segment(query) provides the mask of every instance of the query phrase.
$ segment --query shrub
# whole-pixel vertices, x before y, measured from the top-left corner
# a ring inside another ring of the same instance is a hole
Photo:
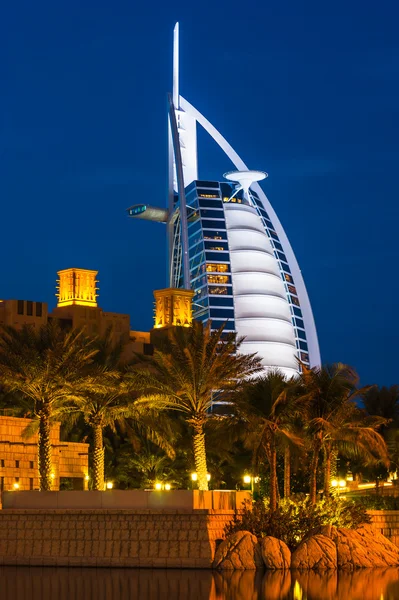
[[[353,499],[356,503],[360,505],[366,510],[399,510],[399,497],[389,496],[369,495],[367,496],[363,496]]]
[[[295,549],[306,535],[314,529],[323,525],[329,524],[340,527],[355,528],[362,524],[371,522],[371,518],[367,515],[365,507],[359,503],[340,499],[329,498],[312,505],[308,499],[295,501],[283,500],[277,510],[272,512],[263,500],[256,501],[251,507],[249,501],[245,504],[242,514],[235,517],[233,522],[225,528],[226,535],[242,530],[250,531],[259,538],[266,536],[272,536],[284,541],[291,550]]]

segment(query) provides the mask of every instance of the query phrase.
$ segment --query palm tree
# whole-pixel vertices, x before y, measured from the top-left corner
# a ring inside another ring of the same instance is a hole
[[[237,388],[248,378],[261,369],[259,360],[252,355],[244,355],[239,353],[241,341],[224,333],[224,326],[212,332],[210,322],[206,326],[195,320],[190,327],[176,327],[171,331],[162,348],[155,349],[153,357],[147,364],[149,368],[132,370],[130,374],[133,386],[144,392],[140,402],[145,406],[181,411],[193,432],[194,461],[198,479],[199,490],[208,490],[207,471],[207,463],[204,427],[208,419],[212,417],[210,410],[216,396],[220,399]]]
[[[104,431],[107,427],[115,434],[117,423],[122,430],[128,429],[128,433],[138,433],[165,451],[169,458],[173,458],[175,453],[172,445],[169,441],[165,431],[161,429],[164,422],[155,410],[147,409],[141,404],[132,400],[129,388],[124,385],[122,374],[104,371],[101,375],[97,375],[97,385],[95,390],[91,391],[84,381],[76,391],[73,404],[63,408],[71,423],[77,416],[81,415],[92,430],[93,436],[92,466],[93,472],[93,490],[104,490],[104,458],[105,454],[103,438]],[[166,430],[169,435],[170,430]]]
[[[331,459],[333,452],[338,450],[345,455],[357,455],[362,456],[363,460],[387,460],[387,453],[384,440],[376,430],[385,421],[375,417],[369,418],[356,406],[355,400],[366,392],[366,388],[357,388],[359,379],[355,370],[348,366],[340,363],[310,369],[302,364],[302,373],[297,386],[298,393],[297,401],[303,404],[307,411],[306,431],[311,451],[310,482],[310,499],[312,503],[316,503],[317,487],[317,476],[320,452],[324,451],[324,493],[328,496],[330,492],[331,466]]]
[[[97,351],[92,341],[87,338],[81,330],[64,330],[54,320],[36,329],[25,324],[20,330],[5,325],[0,333],[0,380],[7,390],[18,395],[27,403],[28,413],[38,421],[38,465],[40,490],[51,490],[52,458],[52,450],[50,438],[51,423],[61,416],[62,408],[75,396],[75,386],[84,375],[83,370],[92,362]]]
[[[71,425],[81,416],[92,431],[93,439],[92,461],[93,479],[93,490],[104,490],[104,460],[105,456],[104,439],[104,430],[108,428],[115,434],[117,424],[122,431],[127,430],[131,438],[143,437],[152,442],[165,451],[169,457],[174,457],[174,450],[168,439],[172,439],[172,432],[165,419],[161,419],[155,410],[149,410],[137,403],[131,393],[130,387],[126,385],[121,367],[121,358],[126,345],[122,342],[115,344],[112,340],[112,332],[110,328],[103,336],[96,338],[94,342],[97,352],[93,363],[87,375],[75,389],[75,395],[72,403],[64,406],[62,410],[66,421]],[[96,383],[95,387],[92,382]]]
[[[303,443],[295,432],[294,423],[300,412],[301,406],[297,403],[294,395],[289,393],[290,385],[280,371],[271,371],[264,376],[245,386],[243,395],[237,402],[237,412],[236,416],[241,426],[243,436],[244,446],[252,450],[254,464],[258,464],[266,457],[270,470],[270,507],[272,511],[276,510],[278,501],[277,466],[277,455],[278,449],[286,449],[290,443],[300,447]]]
[[[399,465],[399,385],[395,385],[388,387],[384,386],[380,388],[374,385],[367,390],[362,399],[364,407],[368,415],[377,415],[387,420],[385,425],[381,428],[381,432],[387,444],[391,463],[390,468],[391,472],[397,470]]]

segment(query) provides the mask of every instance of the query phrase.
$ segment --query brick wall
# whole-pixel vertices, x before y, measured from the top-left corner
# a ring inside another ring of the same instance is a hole
[[[211,567],[216,547],[216,540],[222,538],[224,527],[233,517],[235,511],[205,510],[186,511],[122,510],[2,510],[0,514],[0,565],[89,566],[205,568]]]
[[[0,416],[0,491],[7,490],[13,490],[14,484],[18,483],[20,490],[31,490],[38,489],[39,485],[37,457],[37,432],[29,439],[24,439],[23,430],[31,423],[30,419],[19,418],[7,416]],[[81,488],[88,487],[85,477],[88,473],[88,444],[64,442],[60,442],[60,423],[54,423],[51,429],[52,457],[54,475],[53,488],[58,490],[61,477],[73,478],[81,481]]]
[[[373,525],[385,536],[389,538],[395,545],[399,546],[399,511],[393,511],[381,510],[379,511],[368,511],[368,513],[372,518]]]

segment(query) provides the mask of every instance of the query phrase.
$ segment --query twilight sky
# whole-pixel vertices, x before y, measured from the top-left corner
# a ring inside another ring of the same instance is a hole
[[[132,329],[149,329],[152,324],[152,289],[166,287],[165,231],[161,225],[127,220],[125,208],[143,201],[158,205],[166,204],[167,175],[166,96],[171,87],[172,32],[175,20],[181,21],[181,93],[220,130],[251,168],[266,170],[270,177],[263,186],[285,229],[301,266],[313,308],[324,362],[344,361],[358,368],[363,383],[393,384],[398,382],[399,319],[393,318],[399,297],[398,202],[399,61],[398,4],[390,1],[283,2],[268,3],[251,0],[205,0],[184,3],[87,0],[62,2],[20,0],[3,4],[0,29],[0,174],[1,230],[0,297],[42,300],[54,307],[56,271],[73,266],[99,270],[100,290],[99,305],[105,310],[130,313]],[[200,136],[200,178],[218,180],[231,164],[204,134]]]

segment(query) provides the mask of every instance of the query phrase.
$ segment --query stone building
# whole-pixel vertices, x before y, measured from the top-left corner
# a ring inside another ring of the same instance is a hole
[[[5,416],[0,416],[0,491],[17,490],[34,490],[39,488],[37,456],[37,433],[26,440],[23,435],[24,429],[31,423],[30,419]],[[60,442],[60,424],[56,423],[52,426],[51,434],[53,469],[53,489],[57,490],[63,487],[82,490],[88,488],[88,443]]]
[[[91,336],[102,335],[110,329],[114,343],[121,342],[125,343],[122,360],[127,362],[137,354],[151,355],[156,344],[176,326],[188,327],[192,321],[191,303],[193,291],[171,288],[155,291],[154,327],[151,332],[131,331],[129,315],[103,311],[97,304],[97,271],[73,268],[58,271],[57,307],[49,313],[47,303],[28,300],[0,300],[0,325],[7,325],[19,328],[26,324],[38,328],[54,318],[64,327],[77,328],[82,326]],[[27,440],[21,435],[31,420],[7,416],[0,416],[0,492],[16,489],[23,490],[38,490],[37,435]],[[88,444],[65,442],[60,442],[60,424],[55,424],[52,429],[53,462],[54,472],[53,489],[57,490],[63,487],[78,489],[87,489],[88,479]]]

